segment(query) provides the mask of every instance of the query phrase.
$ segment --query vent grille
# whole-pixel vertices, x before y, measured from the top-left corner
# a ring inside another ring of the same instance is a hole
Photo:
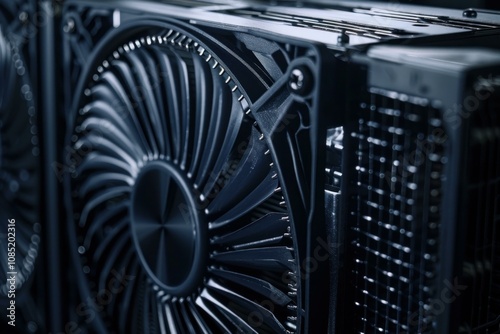
[[[500,174],[500,116],[498,112],[500,108],[500,93],[489,99],[485,106],[485,110],[474,114],[470,145],[468,199],[469,197],[468,223],[466,247],[466,258],[464,264],[464,274],[470,287],[468,293],[467,313],[469,317],[470,325],[465,328],[472,328],[474,334],[500,333]]]
[[[355,8],[352,12],[371,15],[379,17],[383,17],[417,24],[429,24],[450,27],[454,28],[476,30],[487,29],[500,28],[500,25],[491,23],[479,22],[474,22],[467,20],[456,19],[445,16],[438,16],[404,12],[371,8],[372,9],[360,8]]]
[[[355,143],[356,165],[356,175],[351,182],[352,193],[349,226],[351,237],[351,270],[349,280],[353,292],[356,333],[380,332],[385,333],[431,333],[434,315],[430,304],[435,293],[435,282],[438,263],[438,238],[440,229],[442,173],[446,160],[444,153],[446,135],[441,126],[439,111],[426,100],[372,88],[366,102],[361,104],[359,111],[357,130],[350,134]]]
[[[334,32],[344,32],[349,35],[355,35],[378,39],[398,38],[415,34],[402,30],[367,24],[350,22],[342,20],[323,19],[315,17],[309,16],[294,15],[267,10],[261,10],[248,8],[246,9],[233,9],[224,11],[225,13],[255,19],[278,22],[283,24],[312,29]]]

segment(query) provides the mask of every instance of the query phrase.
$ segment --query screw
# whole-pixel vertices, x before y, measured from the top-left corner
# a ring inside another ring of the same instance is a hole
[[[477,11],[471,8],[467,9],[463,11],[463,16],[469,18],[476,18],[478,14],[477,15]]]
[[[63,28],[63,30],[65,33],[69,33],[74,32],[75,28],[75,23],[74,19],[70,19],[72,18],[68,19],[66,23]]]
[[[306,95],[309,91],[311,87],[311,76],[310,72],[307,67],[303,66],[299,66],[291,70],[289,81],[289,87],[293,93],[302,95]]]
[[[344,31],[346,30],[342,30],[340,34],[337,38],[337,43],[340,44],[345,44],[349,43],[350,39],[349,35]]]
[[[19,16],[19,20],[24,24],[28,21],[28,13],[24,11],[20,12]]]

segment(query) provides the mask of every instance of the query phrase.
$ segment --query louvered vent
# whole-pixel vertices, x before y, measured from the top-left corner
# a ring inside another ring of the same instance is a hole
[[[352,193],[348,231],[351,252],[348,279],[351,285],[355,313],[356,333],[429,333],[435,315],[429,311],[436,284],[436,274],[440,260],[438,256],[438,237],[440,232],[442,171],[446,163],[444,152],[446,134],[442,129],[438,111],[428,100],[411,97],[387,91],[372,89],[359,109],[357,130],[349,134],[355,142],[356,172],[351,182]]]

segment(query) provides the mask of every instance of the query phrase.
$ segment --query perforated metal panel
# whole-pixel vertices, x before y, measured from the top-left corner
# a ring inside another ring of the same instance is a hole
[[[368,100],[360,105],[357,131],[350,134],[356,143],[356,177],[350,182],[356,194],[351,201],[349,231],[353,238],[349,241],[353,251],[352,277],[357,323],[356,328],[359,333],[376,332],[394,333],[403,331],[414,332],[426,332],[426,325],[434,320],[432,314],[425,314],[435,290],[434,282],[439,261],[438,251],[441,203],[441,172],[446,161],[444,149],[446,133],[440,128],[441,122],[438,111],[428,100],[414,98],[393,92],[371,89]]]

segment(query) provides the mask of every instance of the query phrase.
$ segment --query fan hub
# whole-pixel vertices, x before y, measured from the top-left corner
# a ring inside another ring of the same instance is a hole
[[[168,294],[179,297],[186,296],[195,291],[203,279],[207,255],[207,224],[203,223],[202,216],[202,210],[186,178],[180,173],[175,165],[160,161],[149,163],[142,169],[137,178],[132,192],[131,217],[131,228],[135,247],[141,262],[153,282],[165,290]]]

